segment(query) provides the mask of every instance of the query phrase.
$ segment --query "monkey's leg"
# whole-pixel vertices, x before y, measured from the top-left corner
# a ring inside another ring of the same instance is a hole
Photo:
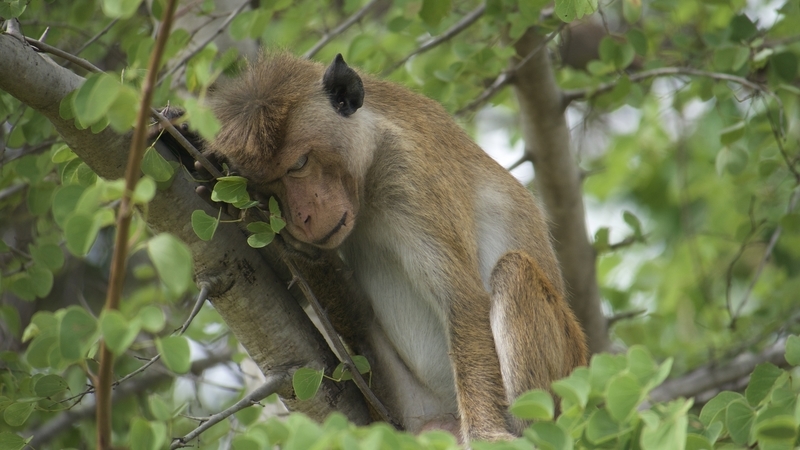
[[[569,374],[574,367],[586,364],[587,350],[584,333],[560,291],[550,282],[537,262],[525,252],[514,251],[505,254],[496,264],[491,276],[492,300],[490,319],[507,398],[510,403],[522,393],[533,388],[538,388],[550,391],[550,383]],[[510,430],[520,435],[525,425],[522,421],[511,418],[509,422]]]

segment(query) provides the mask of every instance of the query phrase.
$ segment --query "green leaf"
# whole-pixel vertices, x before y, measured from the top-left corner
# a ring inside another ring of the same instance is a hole
[[[64,257],[62,249],[58,245],[52,244],[41,244],[30,249],[33,260],[45,267],[52,270],[58,270],[64,265]]]
[[[590,364],[590,375],[589,379],[593,390],[600,392],[604,392],[608,382],[613,376],[627,368],[628,361],[625,355],[597,354],[592,357]]]
[[[449,14],[451,6],[450,0],[423,0],[421,9],[419,13],[420,18],[430,27],[434,27],[438,26],[442,19]]]
[[[66,145],[60,145],[53,153],[51,157],[51,161],[57,164],[67,162],[77,158],[77,155]]]
[[[535,443],[538,449],[547,450],[569,450],[573,449],[573,440],[562,427],[555,423],[549,422],[536,422],[529,427],[525,432],[525,436]]]
[[[272,231],[277,234],[278,233],[286,226],[286,223],[282,218],[274,216],[270,216],[270,225],[271,231]]]
[[[640,442],[642,449],[655,450],[670,450],[683,448],[686,443],[688,420],[686,413],[692,404],[692,400],[681,400],[672,401],[666,405],[658,405],[657,408],[662,416],[661,421],[653,411],[648,411],[642,414],[642,418],[645,425],[642,431]],[[648,416],[650,420],[645,419]]]
[[[555,0],[555,10],[556,14],[563,22],[568,23],[581,18],[585,15],[593,13],[597,8],[597,0]]]
[[[100,228],[94,219],[94,215],[83,212],[74,212],[66,221],[64,228],[67,249],[76,256],[84,256],[88,253],[95,241],[99,232]]]
[[[207,241],[211,240],[219,224],[219,219],[211,216],[200,210],[194,210],[191,216],[191,222],[193,230],[198,237],[203,241]]]
[[[149,409],[155,419],[162,421],[167,421],[173,418],[172,410],[162,398],[161,394],[152,394],[148,396]]]
[[[158,349],[167,368],[178,374],[183,374],[188,372],[191,366],[190,353],[190,347],[187,338],[183,336],[171,336],[166,338],[157,339],[156,344]]]
[[[271,215],[280,216],[282,215],[281,212],[278,202],[275,198],[276,197],[271,196],[268,202],[268,204],[269,210]]]
[[[685,450],[708,450],[714,448],[710,441],[704,436],[697,434],[691,433],[687,435]]]
[[[634,376],[627,374],[619,374],[610,380],[606,393],[607,400],[606,407],[614,420],[621,424],[626,423],[634,413],[637,407],[644,397],[644,392],[641,385]]]
[[[797,437],[798,425],[794,417],[787,415],[778,415],[764,420],[756,424],[755,429],[755,436],[758,441],[767,440],[778,440],[783,441],[787,440],[793,443]]]
[[[100,73],[88,76],[86,80],[75,95],[73,102],[76,119],[84,126],[89,126],[98,122],[107,112],[109,108],[116,98],[120,90],[120,84],[116,79],[107,74]]]
[[[91,339],[97,330],[98,326],[96,319],[89,314],[85,309],[77,306],[73,306],[68,308],[62,319],[60,324],[59,345],[62,357],[67,360],[74,361],[82,359],[85,355]]]
[[[35,386],[34,391],[37,396],[44,397],[51,397],[67,389],[68,389],[68,384],[65,379],[58,375],[54,374],[48,374],[37,380]]]
[[[106,345],[113,354],[119,355],[126,351],[133,342],[138,334],[141,326],[139,321],[128,322],[123,314],[118,311],[112,310],[107,310],[102,313],[100,320],[100,326]]]
[[[0,432],[0,448],[11,450],[21,450],[25,447],[32,437],[25,439],[13,433],[9,432]],[[10,15],[6,15],[0,10],[0,15],[7,17],[11,17]]]
[[[599,445],[610,441],[625,432],[613,419],[605,409],[597,409],[591,416],[586,424],[585,435],[588,441],[594,444]]]
[[[734,401],[743,399],[744,397],[739,393],[728,391],[723,391],[716,395],[716,396],[703,406],[699,417],[701,422],[707,427],[709,427],[713,423],[718,421],[725,422],[725,414],[728,405]]]
[[[623,213],[623,219],[630,227],[634,233],[635,238],[638,240],[642,239],[643,236],[641,223],[639,219],[632,213],[626,210]]]
[[[750,405],[755,407],[763,400],[767,397],[776,381],[785,371],[768,362],[759,364],[752,373],[750,377],[749,383],[745,391],[745,397]]]
[[[360,374],[366,374],[371,371],[371,367],[369,362],[365,356],[359,355],[353,355],[351,358],[357,369]]]
[[[150,333],[157,333],[163,329],[166,323],[166,319],[164,313],[160,307],[149,305],[141,309],[137,315],[137,317],[141,324],[141,328]]]
[[[658,367],[648,350],[644,347],[640,345],[635,345],[630,348],[628,352],[628,367],[632,375],[636,377],[640,383],[645,384],[654,375],[658,372]]]
[[[213,113],[207,106],[201,103],[196,99],[185,99],[184,106],[186,110],[186,118],[192,125],[194,130],[197,130],[204,139],[208,140],[212,140],[220,130],[220,125]]]
[[[126,133],[134,127],[137,113],[140,105],[139,99],[137,93],[127,86],[122,86],[117,97],[108,109],[107,116],[108,121],[113,130],[121,134]]]
[[[139,417],[134,417],[130,429],[128,437],[131,450],[155,450],[157,449],[155,436],[149,422]]]
[[[735,142],[744,136],[745,126],[745,121],[741,121],[724,129],[720,133],[720,140],[723,145],[729,145]]]
[[[38,263],[31,266],[28,270],[33,290],[36,296],[40,298],[46,297],[50,292],[52,288],[54,279],[52,271]]]
[[[261,248],[271,243],[274,239],[275,234],[271,231],[267,233],[260,233],[254,234],[248,237],[247,241],[249,246],[253,248]]]
[[[132,197],[132,201],[137,204],[145,204],[150,202],[155,196],[157,188],[155,181],[148,176],[141,177],[136,184]]]
[[[788,83],[792,83],[796,81],[799,65],[797,55],[788,51],[773,55],[769,60],[770,68],[780,79]]]
[[[513,403],[509,409],[512,414],[523,419],[530,420],[549,420],[553,418],[554,414],[554,404],[552,396],[546,392],[538,389],[524,393]]]
[[[622,3],[622,8],[623,16],[628,24],[636,24],[641,17],[641,13],[642,7],[641,0],[624,0]]]
[[[726,426],[732,440],[738,445],[745,445],[748,441],[755,416],[755,412],[743,400],[735,400],[728,405],[726,412]]]
[[[350,371],[346,367],[345,363],[341,361],[334,369],[331,375],[331,379],[338,381],[345,381],[352,380],[352,375]]]
[[[218,178],[213,190],[211,197],[212,201],[231,203],[249,202],[250,198],[247,192],[247,180],[240,176],[227,176]]]
[[[42,215],[50,209],[52,204],[52,200],[56,187],[55,183],[45,181],[32,186],[28,189],[27,198],[27,204],[30,213],[34,215]]]
[[[66,221],[74,211],[82,195],[86,188],[79,185],[67,185],[59,188],[56,192],[53,199],[52,213],[55,221],[63,230],[65,226]]]
[[[189,288],[193,281],[192,255],[188,246],[174,236],[168,233],[162,233],[149,240],[147,246],[149,255],[157,271],[162,282],[173,296],[177,297],[184,294]]]
[[[800,337],[793,335],[788,337],[786,344],[785,358],[788,363],[793,366],[797,366],[800,365]]]
[[[555,382],[551,385],[555,394],[566,400],[583,408],[585,408],[591,391],[591,387],[589,383],[589,370],[583,366],[575,369],[569,377]]]
[[[9,425],[13,427],[20,427],[25,423],[34,409],[34,403],[30,402],[19,402],[9,405],[3,412],[3,420]]]
[[[5,0],[2,2],[0,2],[0,17],[3,17],[7,19],[11,19],[18,18],[25,10],[29,2],[21,0]]]
[[[296,370],[293,376],[292,382],[296,397],[300,400],[307,400],[313,398],[316,394],[321,384],[324,372],[304,367]]]
[[[750,19],[745,14],[739,14],[741,15],[734,16],[730,24],[731,33],[730,36],[730,40],[734,42],[748,41],[755,36],[758,31],[756,27]]]
[[[163,158],[153,146],[150,146],[145,152],[143,157],[141,169],[147,175],[157,182],[165,182],[170,180],[173,176],[175,172],[174,170],[167,160]]]
[[[102,0],[101,6],[105,15],[110,18],[115,19],[126,19],[132,17],[138,8],[142,0]]]

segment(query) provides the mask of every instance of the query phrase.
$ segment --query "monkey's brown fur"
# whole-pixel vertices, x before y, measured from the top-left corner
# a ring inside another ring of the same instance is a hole
[[[461,431],[463,439],[504,439],[521,433],[524,424],[508,416],[508,403],[530,388],[549,389],[549,384],[587,361],[585,336],[564,299],[564,287],[543,214],[530,193],[485,153],[462,130],[437,103],[397,85],[353,72],[339,56],[329,68],[284,54],[272,54],[251,65],[241,76],[218,87],[210,102],[223,128],[208,148],[251,182],[253,190],[277,197],[287,220],[286,239],[296,249],[316,248],[314,256],[303,261],[309,278],[340,333],[355,351],[369,357],[376,378],[375,391],[396,419],[412,432],[435,427]],[[336,284],[328,281],[334,271],[323,263],[327,251],[338,251],[362,292],[337,292]]]

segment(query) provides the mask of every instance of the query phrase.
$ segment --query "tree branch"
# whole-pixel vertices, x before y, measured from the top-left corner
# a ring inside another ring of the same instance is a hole
[[[628,77],[631,82],[636,82],[651,78],[666,76],[689,76],[704,77],[720,81],[732,82],[764,94],[775,100],[778,105],[781,112],[779,123],[783,129],[783,107],[782,102],[776,94],[765,87],[749,80],[741,77],[724,73],[716,73],[684,67],[665,67],[636,73]],[[563,102],[565,107],[574,100],[589,98],[612,90],[620,81],[617,80],[612,82],[604,83],[596,87],[591,88],[563,91],[562,96]]]
[[[279,390],[282,384],[286,383],[289,378],[288,373],[284,372],[274,372],[269,375],[264,383],[232,406],[220,412],[207,417],[202,422],[199,426],[183,437],[178,438],[174,438],[170,448],[172,450],[192,446],[188,443],[195,439],[202,433],[231,415],[260,401]]]
[[[565,25],[563,23],[556,29],[529,51],[510,69],[498,75],[491,85],[487,88],[474,100],[464,107],[455,112],[454,117],[459,118],[477,110],[488,101],[504,87],[514,81],[518,72],[544,49],[549,42],[557,36]],[[548,67],[550,66],[548,61]]]
[[[680,377],[667,380],[651,392],[649,397],[651,403],[664,402],[681,397],[687,398],[696,397],[707,400],[721,390],[720,386],[735,382],[750,375],[758,364],[769,362],[779,366],[787,366],[784,356],[785,352],[786,338],[779,340],[758,354],[748,353],[741,354],[728,363],[721,365],[712,364],[695,370]]]
[[[286,263],[293,276],[293,281],[299,282],[299,286],[318,317],[329,340],[342,361],[350,372],[353,380],[356,385],[369,404],[374,408],[381,420],[390,424],[399,430],[400,424],[392,418],[386,408],[370,388],[359,371],[336,331],[328,318],[328,317],[308,283],[303,277],[295,265],[291,260],[285,260]]]
[[[245,238],[235,224],[221,223],[213,241],[200,241],[191,229],[190,218],[192,211],[200,209],[215,216],[217,212],[194,193],[195,184],[186,177],[176,176],[169,188],[159,191],[148,207],[147,222],[155,231],[169,231],[188,244],[193,256],[197,279],[208,280],[214,287],[211,293],[213,305],[239,341],[264,373],[304,366],[332,370],[339,362],[299,305],[286,289],[286,280],[279,279],[272,267],[281,266],[276,258],[268,261],[261,253],[247,245]],[[61,118],[59,112],[60,101],[83,82],[82,78],[53,62],[11,35],[0,35],[0,54],[4,55],[0,68],[0,89],[9,93],[50,120],[72,150],[102,178],[121,178],[130,137],[116,134],[109,128],[95,134],[88,130],[77,130],[72,122]],[[316,398],[301,402],[295,400],[291,383],[285,383],[278,392],[290,410],[299,410],[320,421],[335,410],[344,413],[353,423],[366,424],[371,420],[363,399],[355,385],[324,380]],[[172,154],[158,144],[157,148],[167,160],[176,160]]]
[[[244,0],[240,5],[240,6],[233,10],[218,28],[199,45],[195,49],[184,56],[180,61],[165,72],[158,80],[157,85],[159,85],[165,81],[167,77],[174,73],[179,68],[183,66],[193,57],[203,49],[221,33],[236,17],[242,11],[251,3],[251,0]]]
[[[596,260],[595,250],[589,241],[587,233],[580,172],[570,145],[570,132],[564,116],[560,91],[556,83],[548,54],[542,50],[555,33],[543,38],[530,28],[514,45],[521,60],[515,64],[511,72],[515,74],[514,88],[519,102],[523,136],[526,144],[526,154],[535,165],[535,185],[549,215],[554,245],[563,273],[568,299],[587,335],[587,341],[591,352],[605,351],[609,345],[606,320],[602,311],[595,264]]]
[[[403,65],[414,56],[425,52],[449,40],[467,28],[479,19],[485,12],[486,5],[482,4],[465,16],[459,21],[447,30],[438,36],[427,40],[416,49],[394,64],[383,72],[382,76],[387,76]]]
[[[41,427],[24,432],[28,436],[33,436],[27,448],[42,448],[45,444],[73,426],[77,422],[91,418],[95,411],[95,400],[90,397],[83,405],[62,412],[52,419],[46,422]],[[113,404],[129,396],[152,389],[154,385],[174,379],[174,375],[167,371],[151,371],[133,382],[122,385],[115,389],[111,399]],[[191,366],[191,373],[201,373],[206,369],[231,359],[231,351],[213,353],[209,357],[194,361]]]
[[[361,20],[380,0],[371,0],[338,26],[328,33],[327,33],[305,53],[303,54],[302,58],[309,59],[315,55],[326,45],[336,37],[341,34],[354,24]]]

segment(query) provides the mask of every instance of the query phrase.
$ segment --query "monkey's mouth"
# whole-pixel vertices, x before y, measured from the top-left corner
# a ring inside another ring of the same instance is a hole
[[[326,244],[332,237],[340,231],[342,227],[346,225],[346,222],[348,214],[346,210],[339,222],[335,225],[333,229],[327,233],[324,237],[314,242],[315,245],[322,246]]]

